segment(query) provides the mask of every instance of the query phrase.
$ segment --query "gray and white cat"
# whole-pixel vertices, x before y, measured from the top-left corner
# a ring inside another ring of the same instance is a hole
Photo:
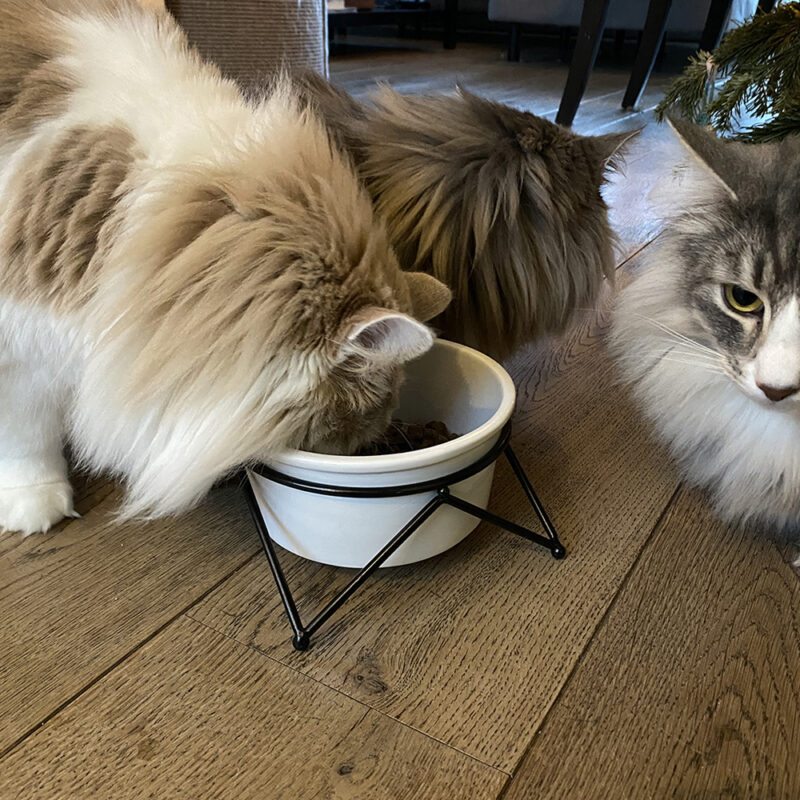
[[[677,120],[674,126],[689,156],[689,164],[660,193],[666,212],[667,224],[642,273],[620,294],[611,342],[627,380],[633,385],[635,396],[676,457],[687,480],[708,489],[722,518],[737,522],[756,521],[794,535],[800,525],[800,191],[800,137],[769,144],[751,145],[720,140],[711,132]]]

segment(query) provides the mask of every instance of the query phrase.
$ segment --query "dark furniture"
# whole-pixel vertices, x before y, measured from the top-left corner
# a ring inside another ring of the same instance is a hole
[[[584,0],[584,4],[577,39],[570,66],[567,81],[556,118],[556,122],[567,126],[571,125],[585,90],[598,53],[605,25],[610,0]]]
[[[664,36],[667,15],[671,6],[672,0],[651,0],[641,42],[637,52],[632,72],[622,104],[623,108],[633,108],[638,102],[651,73]],[[715,49],[721,40],[724,27],[730,12],[733,0],[712,0],[704,29],[699,44],[701,50],[710,51]]]
[[[576,113],[595,62],[604,29],[610,0],[585,0],[580,25],[577,42],[571,63],[566,85],[556,119],[559,124],[570,126]],[[633,68],[622,103],[623,108],[630,108],[636,105],[651,73],[663,39],[667,19],[673,0],[650,0],[640,43],[636,54]],[[712,50],[719,43],[733,0],[712,0],[701,39],[701,47]]]
[[[443,26],[443,45],[446,50],[456,48],[457,38],[457,27],[458,0],[445,0],[444,11],[435,11],[427,9],[407,9],[403,8],[393,9],[376,8],[352,13],[328,13],[328,27],[331,34],[354,27],[376,26],[381,25],[430,24]]]
[[[283,65],[294,69],[309,68],[324,74],[327,68],[324,0],[298,3],[294,0],[168,0],[165,5],[182,26],[191,42],[204,57],[216,63],[225,75],[239,81],[242,85],[257,89],[263,86],[266,79]]]

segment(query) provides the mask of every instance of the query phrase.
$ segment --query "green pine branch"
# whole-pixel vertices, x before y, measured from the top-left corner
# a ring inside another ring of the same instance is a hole
[[[656,110],[656,117],[661,120],[668,111],[677,111],[683,116],[701,124],[713,126],[719,133],[750,141],[773,140],[800,131],[798,112],[800,100],[800,1],[778,5],[770,13],[759,13],[749,22],[736,28],[727,34],[713,53],[700,52],[691,58],[683,74],[672,83]],[[758,116],[768,121],[739,131],[740,120],[746,116]]]
[[[795,135],[800,134],[800,104],[792,108],[787,109],[772,119],[758,126],[746,129],[740,132],[736,138],[742,141],[753,143],[776,141],[784,138],[789,135]]]

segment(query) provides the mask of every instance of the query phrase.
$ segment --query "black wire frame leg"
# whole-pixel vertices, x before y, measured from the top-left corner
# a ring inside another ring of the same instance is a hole
[[[360,490],[352,487],[325,486],[291,478],[267,467],[260,467],[256,471],[268,478],[305,491],[346,496],[386,496],[417,493],[434,489],[436,493],[352,579],[336,596],[320,609],[308,624],[303,623],[281,565],[276,550],[249,479],[242,482],[246,499],[293,632],[292,645],[298,651],[308,650],[313,635],[410,536],[443,505],[448,505],[528,540],[549,550],[552,558],[561,559],[566,556],[566,551],[519,461],[508,443],[509,431],[508,425],[497,444],[488,454],[470,467],[435,481],[402,486]],[[453,495],[448,487],[483,469],[496,459],[501,452],[505,455],[525,494],[544,528],[544,536]]]

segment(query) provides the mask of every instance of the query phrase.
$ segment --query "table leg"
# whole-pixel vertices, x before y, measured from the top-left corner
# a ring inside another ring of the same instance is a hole
[[[668,15],[672,4],[672,0],[651,0],[648,10],[645,25],[639,47],[636,54],[633,68],[623,100],[622,107],[626,109],[634,107],[638,102],[651,73],[663,39]]]
[[[584,4],[577,41],[571,62],[567,81],[556,118],[557,123],[567,126],[571,125],[580,103],[596,59],[605,25],[610,0],[584,0]]]

